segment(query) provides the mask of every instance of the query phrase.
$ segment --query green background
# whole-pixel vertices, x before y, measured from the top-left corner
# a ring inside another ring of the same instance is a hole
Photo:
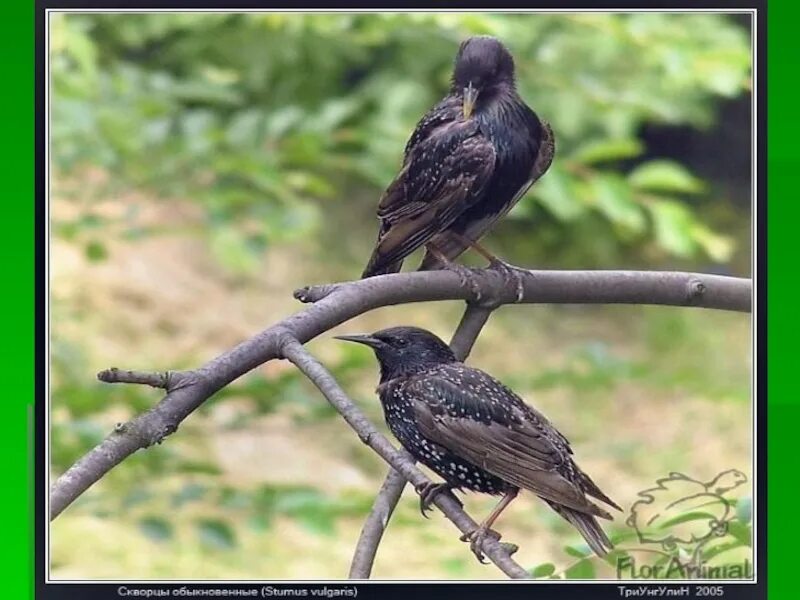
[[[10,598],[26,598],[32,594],[33,582],[32,496],[28,488],[34,474],[29,473],[29,455],[27,414],[34,397],[34,194],[34,15],[32,3],[23,2],[8,6],[0,37],[2,62],[5,82],[2,97],[6,117],[3,165],[6,174],[7,194],[2,251],[6,285],[1,299],[6,316],[6,340],[3,353],[6,377],[6,399],[2,404],[2,434],[0,438],[0,450],[5,458],[6,484],[0,502],[5,518],[3,553],[3,596]]]
[[[800,155],[797,148],[798,122],[793,115],[796,92],[796,63],[791,57],[796,56],[800,48],[793,24],[800,16],[797,5],[782,1],[769,6],[767,47],[768,71],[767,183],[770,200],[767,217],[769,266],[766,273],[768,302],[767,348],[769,357],[767,443],[769,477],[768,482],[768,588],[770,597],[790,597],[796,594],[796,571],[793,567],[794,546],[798,535],[795,502],[784,474],[791,472],[796,438],[795,426],[800,420],[800,405],[797,394],[792,391],[798,330],[797,319],[793,319],[792,308],[796,285],[792,283],[791,274],[796,272],[795,261],[796,252],[790,243],[798,216],[797,203],[785,200],[792,197],[793,176],[800,166]]]
[[[31,6],[18,5],[7,8],[6,30],[3,37],[6,77],[4,100],[8,103],[6,127],[6,180],[11,182],[6,204],[5,264],[8,275],[5,298],[9,335],[5,352],[15,359],[6,361],[7,396],[4,404],[6,431],[3,437],[8,483],[2,500],[7,515],[17,515],[29,507],[28,483],[27,408],[31,402],[34,379],[32,332],[34,321],[33,274],[33,108],[33,22]],[[776,593],[780,584],[791,580],[792,550],[780,546],[791,541],[789,525],[795,522],[794,503],[789,495],[777,496],[776,487],[793,480],[792,470],[780,468],[780,461],[794,460],[795,448],[788,445],[788,431],[798,420],[797,401],[793,394],[780,390],[780,379],[788,376],[796,328],[791,326],[788,301],[781,307],[781,291],[774,288],[774,277],[770,292],[770,313],[780,328],[772,326],[769,331],[770,377],[769,450],[773,475],[770,486],[769,524],[779,535],[770,539],[770,589]],[[789,104],[795,102],[790,82],[797,54],[796,34],[787,30],[798,21],[785,8],[775,4],[771,5],[769,49],[770,69],[769,185],[772,198],[782,198],[780,188],[787,188],[797,162],[797,153],[788,146],[796,140],[796,122],[790,114]],[[22,550],[30,540],[29,520],[11,517],[6,519],[6,556],[3,563],[8,573],[17,576],[6,583],[5,597],[26,597],[30,593],[32,577],[30,554]],[[793,264],[781,264],[795,259],[789,248],[781,249],[781,240],[787,240],[794,222],[787,210],[789,205],[776,205],[774,201],[769,217],[771,269],[792,276]],[[774,206],[781,206],[778,218]],[[794,195],[787,190],[786,199]]]

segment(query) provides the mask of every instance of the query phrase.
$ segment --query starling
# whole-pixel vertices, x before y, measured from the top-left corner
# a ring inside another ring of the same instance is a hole
[[[515,89],[514,64],[511,54],[496,38],[478,35],[463,42],[457,54],[449,94],[421,119],[406,145],[402,169],[380,199],[377,212],[381,224],[376,245],[362,278],[399,271],[404,258],[424,244],[427,250],[419,270],[437,269],[448,265],[468,247],[472,247],[488,259],[493,267],[512,268],[477,245],[477,241],[512,208],[527,190],[550,166],[554,152],[554,139],[550,127],[525,104]]]
[[[569,441],[540,413],[526,404],[518,395],[488,374],[458,361],[447,344],[428,331],[412,327],[393,327],[368,335],[345,335],[337,338],[367,345],[373,349],[380,365],[380,383],[377,389],[389,429],[411,455],[444,479],[444,483],[430,485],[419,490],[423,515],[436,493],[464,490],[502,496],[500,502],[476,530],[462,537],[462,541],[470,541],[472,550],[482,562],[481,543],[485,535],[500,537],[490,527],[522,488],[533,492],[576,528],[597,555],[604,556],[613,545],[594,517],[612,519],[611,515],[588,499],[587,495],[621,510],[575,463]]]

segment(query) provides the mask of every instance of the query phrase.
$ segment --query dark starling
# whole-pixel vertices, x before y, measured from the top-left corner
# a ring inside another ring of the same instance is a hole
[[[376,246],[361,278],[399,271],[404,258],[425,244],[427,251],[420,270],[442,268],[471,246],[490,260],[492,266],[510,268],[475,243],[509,211],[528,189],[550,166],[554,152],[554,139],[550,127],[527,106],[516,92],[513,57],[496,38],[478,35],[462,43],[457,54],[449,94],[421,119],[406,146],[402,170],[384,193],[378,207],[380,227]]]
[[[337,338],[364,344],[373,348],[380,365],[380,383],[377,389],[388,427],[406,450],[444,479],[445,483],[420,490],[422,514],[429,506],[434,494],[446,490],[466,490],[503,496],[502,500],[474,532],[464,536],[479,559],[483,559],[480,549],[482,539],[487,535],[500,536],[490,529],[495,520],[522,488],[535,493],[578,530],[595,553],[604,556],[613,545],[594,517],[611,519],[611,515],[588,499],[587,495],[620,509],[574,462],[569,442],[542,414],[529,406],[510,389],[486,373],[459,362],[446,344],[432,333],[415,327],[395,327],[367,335],[345,335]]]

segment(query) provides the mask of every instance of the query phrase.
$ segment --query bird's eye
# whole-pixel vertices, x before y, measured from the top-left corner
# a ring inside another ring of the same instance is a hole
[[[406,339],[402,338],[397,338],[395,341],[395,345],[399,347],[403,347],[407,346],[408,342]]]

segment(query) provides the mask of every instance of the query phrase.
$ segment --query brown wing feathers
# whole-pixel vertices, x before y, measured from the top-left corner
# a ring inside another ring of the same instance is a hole
[[[478,199],[493,170],[495,157],[494,147],[478,130],[473,122],[447,123],[412,149],[401,172],[382,197],[377,211],[381,221],[381,229],[376,246],[362,277],[400,270],[398,262],[423,245],[437,233],[449,225]]]
[[[542,415],[529,407],[510,390],[489,376],[477,370],[453,366],[443,370],[443,377],[431,384],[430,376],[425,380],[426,398],[431,398],[430,402],[416,401],[412,403],[418,427],[425,436],[492,474],[518,487],[532,491],[544,499],[582,513],[610,519],[610,514],[587,499],[587,494],[618,508],[573,462],[568,441]],[[498,393],[513,398],[514,408],[499,410],[492,400]],[[448,404],[448,398],[457,396],[462,404],[459,408]]]
[[[579,511],[610,519],[610,514],[587,500],[583,491],[556,470],[560,465],[559,456],[540,438],[533,438],[502,425],[496,424],[486,426],[467,419],[455,417],[434,416],[426,405],[417,402],[414,413],[423,434],[491,473],[516,486],[535,493],[543,498]]]

